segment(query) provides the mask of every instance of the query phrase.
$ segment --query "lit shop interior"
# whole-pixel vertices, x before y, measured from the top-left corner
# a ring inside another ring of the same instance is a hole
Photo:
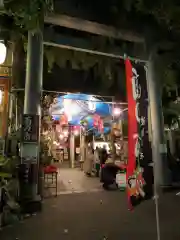
[[[7,126],[7,121],[8,115],[7,117],[8,103],[8,85],[9,81],[8,81],[9,79],[5,77],[0,77],[0,138],[1,140],[5,138]]]
[[[83,162],[85,157],[85,149],[88,144],[92,145],[93,149],[106,147],[110,157],[113,150],[116,161],[121,161],[126,163],[127,159],[127,103],[117,103],[112,101],[112,98],[108,97],[107,101],[103,98],[95,96],[83,94],[63,94],[65,95],[58,96],[49,107],[49,115],[51,116],[52,126],[51,128],[43,127],[42,132],[42,136],[46,145],[46,149],[47,155],[52,157],[54,161],[63,165],[64,164],[69,167],[73,168],[81,166],[81,162]],[[49,118],[45,118],[46,125],[48,125]]]

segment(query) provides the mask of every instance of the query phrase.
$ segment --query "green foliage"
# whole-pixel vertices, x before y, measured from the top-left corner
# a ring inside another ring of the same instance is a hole
[[[173,56],[172,55],[170,59],[169,56],[163,55],[165,56],[160,57],[158,62],[157,64],[157,68],[156,70],[157,72],[162,86],[169,90],[172,90],[176,89],[177,86],[176,81],[177,83],[178,74],[177,70],[172,67],[173,60]]]
[[[74,51],[66,49],[60,48],[49,47],[45,47],[44,52],[45,55],[48,61],[49,69],[50,71],[55,63],[59,66],[63,68],[67,66],[67,62],[69,62],[73,70],[74,69],[82,69],[86,70],[90,68],[96,64],[97,63],[102,61],[102,57],[100,57],[83,52]]]
[[[157,60],[156,65],[156,72],[158,75],[159,80],[162,87],[161,90],[162,92],[159,94],[163,93],[164,97],[163,98],[163,107],[164,123],[171,127],[172,121],[177,120],[178,120],[180,112],[179,104],[175,104],[172,99],[168,97],[169,93],[174,92],[176,92],[177,88],[179,84],[178,81],[179,75],[179,71],[178,66],[174,67],[174,63],[178,60],[176,54],[173,53],[169,54],[164,54]]]
[[[51,0],[4,0],[5,9],[8,14],[14,18],[16,25],[27,30],[33,30],[38,28],[41,24],[45,13],[53,10],[53,1]]]
[[[44,53],[48,61],[49,71],[50,73],[55,63],[60,67],[62,68],[67,67],[68,62],[69,64],[72,69],[87,70],[95,66],[94,72],[97,77],[99,76],[99,79],[103,79],[103,80],[102,84],[104,89],[108,89],[112,84],[113,80],[113,69],[114,65],[112,59],[109,59],[109,58],[91,54],[83,52],[69,50],[65,49],[49,47],[44,48]]]
[[[170,103],[169,106],[163,109],[164,121],[164,123],[168,125],[170,127],[171,127],[173,122],[179,122],[179,114],[180,110],[180,104],[178,104],[179,106],[177,106],[174,108],[175,107],[171,105],[174,103]]]
[[[165,26],[172,30],[178,31],[179,33],[180,27],[180,17],[179,19],[180,11],[180,6],[178,1],[176,0],[158,0],[154,1],[148,0],[137,0],[136,3],[136,9],[140,11],[147,14],[153,15],[159,23],[163,26]]]
[[[134,16],[143,15],[147,21],[147,16],[153,16],[156,21],[162,28],[172,32],[179,33],[180,27],[180,5],[177,0],[158,0],[154,1],[148,0],[123,0],[121,1],[115,0],[113,1],[105,1],[106,8],[109,8],[109,12],[111,12],[116,22],[124,22],[124,18],[128,20],[128,16],[132,14]],[[95,71],[95,75],[101,77],[98,79],[103,79],[101,83],[104,89],[108,89],[111,86],[114,79],[113,76],[114,69],[113,62],[107,58],[94,55],[82,52],[78,52],[65,49],[45,47],[45,55],[48,61],[49,71],[51,71],[55,63],[62,68],[67,66],[67,62],[74,69],[80,69],[87,70],[96,65]],[[45,13],[53,10],[53,0],[4,0],[7,13],[14,18],[16,25],[26,30],[33,30],[39,27]],[[180,59],[180,54],[173,54],[164,56],[163,56],[158,63],[158,67],[159,77],[161,81],[161,84],[170,90],[176,87],[180,67],[180,63],[176,70],[172,65]],[[105,38],[101,38],[96,42],[92,39],[91,39],[95,47],[99,48],[106,45]],[[100,3],[91,1],[91,4],[95,5]],[[180,47],[176,47],[177,53]],[[108,40],[112,42],[112,39]]]
[[[0,155],[0,178],[11,178],[13,173],[16,171],[16,167],[17,161],[16,157],[9,158],[3,157],[5,156]]]

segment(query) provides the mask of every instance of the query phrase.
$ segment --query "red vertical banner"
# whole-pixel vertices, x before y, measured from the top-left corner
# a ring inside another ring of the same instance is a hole
[[[129,179],[133,176],[136,168],[136,159],[135,152],[136,140],[136,136],[138,131],[137,127],[136,114],[136,101],[133,97],[133,90],[132,79],[133,75],[131,62],[128,58],[125,62],[126,76],[127,99],[128,105],[128,156],[127,175],[127,182],[128,184]],[[131,197],[132,193],[133,194],[129,188],[127,188],[128,200],[129,208],[132,208]]]
[[[128,59],[125,61],[126,73],[127,90],[128,112],[128,155],[127,178],[127,186],[128,202],[130,210],[134,206],[138,205],[142,200],[146,200],[151,198],[153,193],[153,170],[151,166],[152,162],[152,154],[151,145],[149,141],[148,126],[148,92],[147,88],[145,67],[139,63],[131,63]]]

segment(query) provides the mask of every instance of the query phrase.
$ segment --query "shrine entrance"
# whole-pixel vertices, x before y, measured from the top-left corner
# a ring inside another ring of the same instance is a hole
[[[112,97],[70,93],[66,94],[57,92],[55,98],[52,97],[51,92],[47,93],[45,93],[44,100],[46,102],[51,99],[51,102],[49,110],[49,118],[47,115],[43,118],[42,127],[42,134],[41,141],[47,151],[43,151],[43,157],[48,156],[51,160],[50,164],[57,166],[58,170],[58,191],[60,194],[67,193],[102,190],[102,185],[100,182],[100,175],[97,176],[96,162],[97,150],[99,157],[101,149],[106,148],[108,160],[111,160],[118,165],[127,165],[127,131],[123,131],[127,126],[127,103],[123,102],[113,102]],[[89,157],[88,154],[88,146],[92,146],[91,173],[91,178],[88,178],[85,174],[86,165]]]

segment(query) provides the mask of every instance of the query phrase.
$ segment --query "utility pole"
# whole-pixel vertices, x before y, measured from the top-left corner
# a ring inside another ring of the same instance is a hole
[[[24,101],[24,111],[22,129],[21,151],[20,178],[20,198],[22,206],[24,211],[29,212],[27,211],[35,212],[40,210],[41,203],[41,199],[38,195],[38,180],[39,162],[40,140],[40,132],[41,110],[41,97],[43,78],[42,80],[43,68],[43,32],[39,29],[37,31],[28,31],[27,61],[26,72],[25,94]]]

